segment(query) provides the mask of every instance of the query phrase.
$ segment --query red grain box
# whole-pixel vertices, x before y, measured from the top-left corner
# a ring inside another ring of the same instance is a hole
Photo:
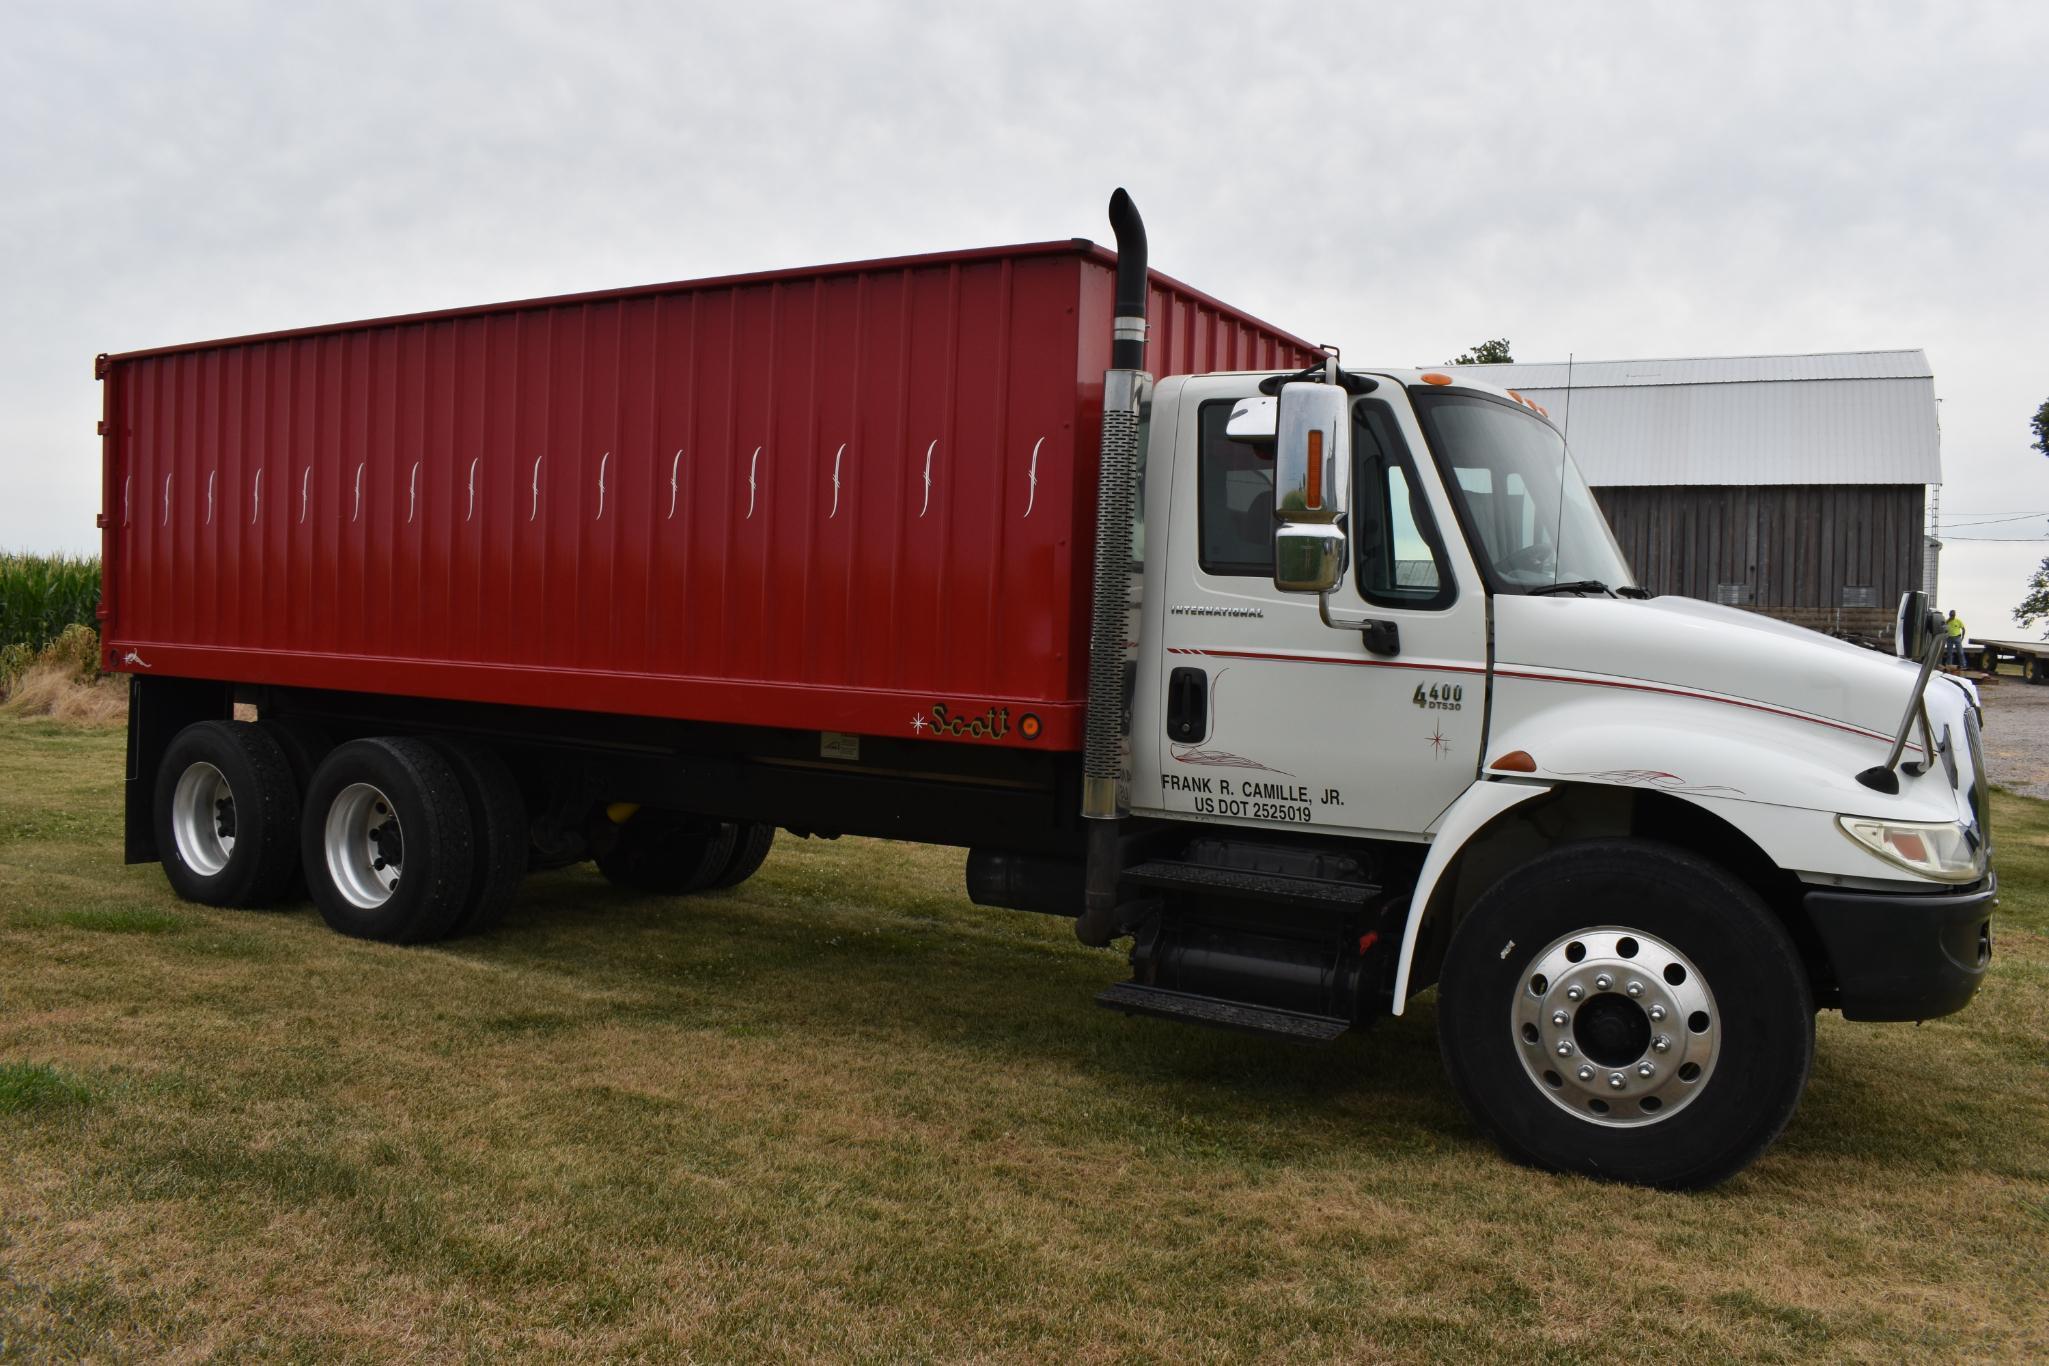
[[[878,735],[916,735],[915,718],[1010,716],[1002,742],[1068,750],[1080,746],[1101,385],[1109,348],[1115,254],[1078,240],[775,272],[422,314],[116,355],[104,360],[103,633],[111,666],[136,672]],[[1297,367],[1315,356],[1311,345],[1155,273],[1148,366],[1157,374]]]

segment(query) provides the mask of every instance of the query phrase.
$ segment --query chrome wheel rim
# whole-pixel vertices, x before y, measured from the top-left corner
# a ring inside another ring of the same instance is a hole
[[[174,790],[172,802],[172,832],[180,860],[194,872],[211,878],[226,868],[236,842],[236,814],[232,789],[219,769],[208,762],[194,762],[183,771]]]
[[[404,856],[403,832],[395,810],[388,797],[372,784],[356,783],[341,790],[328,809],[323,832],[325,860],[331,881],[345,900],[359,909],[374,910],[387,902],[399,886]]]
[[[1509,1024],[1515,1049],[1530,1080],[1550,1101],[1585,1121],[1607,1127],[1638,1127],[1666,1120],[1693,1102],[1704,1090],[1718,1059],[1721,1021],[1711,989],[1695,964],[1670,944],[1641,930],[1605,925],[1562,935],[1529,960],[1519,980]]]

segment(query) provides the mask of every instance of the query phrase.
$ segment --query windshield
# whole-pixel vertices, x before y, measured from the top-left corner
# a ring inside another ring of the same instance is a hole
[[[1610,529],[1556,429],[1512,404],[1475,395],[1422,391],[1414,393],[1415,405],[1478,556],[1487,567],[1496,589],[1526,592],[1586,581],[1617,590],[1635,583]]]

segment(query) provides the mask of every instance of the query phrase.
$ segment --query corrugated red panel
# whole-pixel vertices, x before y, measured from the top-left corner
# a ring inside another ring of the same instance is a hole
[[[1005,743],[1024,743],[1022,715],[1039,715],[1041,746],[1079,745],[1101,378],[1108,361],[1114,255],[1084,243],[1060,243],[669,285],[313,329],[114,357],[106,368],[105,635],[116,667],[166,674],[890,735],[931,734],[933,720],[1009,711]],[[1156,275],[1149,366],[1157,374],[1304,365],[1309,345]]]

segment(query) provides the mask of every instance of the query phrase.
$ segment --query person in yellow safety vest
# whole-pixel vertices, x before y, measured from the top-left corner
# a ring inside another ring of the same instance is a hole
[[[1958,617],[1954,609],[1950,609],[1945,622],[1946,638],[1944,649],[1944,662],[1962,668],[1964,664],[1963,648],[1966,630],[1965,622]]]

